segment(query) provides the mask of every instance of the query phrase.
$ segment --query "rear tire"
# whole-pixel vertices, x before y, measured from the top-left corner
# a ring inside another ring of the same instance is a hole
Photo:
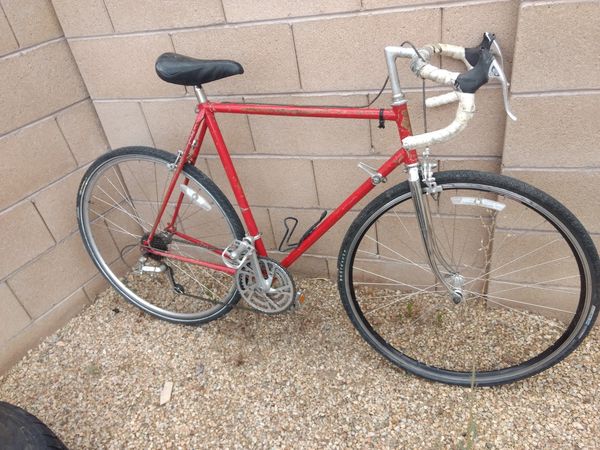
[[[85,246],[93,261],[100,271],[120,294],[139,308],[161,319],[174,322],[193,325],[215,320],[230,311],[240,298],[233,276],[224,272],[170,257],[162,257],[144,252],[141,243],[149,234],[173,173],[172,168],[176,155],[148,147],[127,147],[107,153],[94,162],[83,177],[77,199],[77,215],[80,232]],[[180,257],[222,265],[221,251],[235,239],[243,239],[244,229],[233,207],[218,187],[196,167],[186,164],[171,196],[151,247]],[[167,230],[180,194],[179,186],[185,183],[211,206],[209,210],[201,209],[189,196],[184,196],[175,226],[176,230],[198,240],[201,244],[193,243],[172,232]]]
[[[435,174],[436,181],[443,189],[436,201],[429,195],[424,196],[431,209],[436,242],[451,267],[445,274],[460,286],[465,299],[457,301],[431,272],[420,236],[408,183],[402,183],[384,192],[370,203],[353,222],[342,244],[338,262],[338,286],[344,306],[353,324],[368,343],[396,366],[430,380],[459,385],[494,385],[508,383],[539,373],[560,361],[575,349],[590,330],[597,316],[600,302],[598,294],[599,262],[594,244],[582,225],[563,205],[543,192],[521,181],[500,175],[471,171],[452,171]]]

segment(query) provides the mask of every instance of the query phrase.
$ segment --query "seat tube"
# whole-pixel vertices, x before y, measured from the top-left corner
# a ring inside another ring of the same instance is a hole
[[[206,122],[224,169],[229,181],[235,197],[240,209],[249,234],[254,237],[258,235],[259,231],[250,208],[230,155],[226,146],[212,110],[208,107],[206,110]],[[255,247],[259,256],[268,256],[261,236],[255,242]]]

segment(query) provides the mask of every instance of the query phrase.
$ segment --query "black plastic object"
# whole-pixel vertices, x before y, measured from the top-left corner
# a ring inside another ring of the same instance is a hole
[[[484,32],[481,43],[477,47],[469,48],[465,48],[465,57],[469,64],[474,67],[478,63],[481,49],[485,49],[490,50],[492,44],[495,39],[495,33]]]
[[[305,232],[297,243],[292,244],[289,242],[296,228],[299,220],[295,217],[291,216],[286,217],[284,220],[285,233],[277,249],[282,252],[286,252],[297,247],[299,245],[311,234],[318,225],[327,215],[327,211],[323,211],[319,219]]]
[[[244,73],[244,69],[239,63],[229,60],[201,60],[174,53],[163,53],[156,61],[155,68],[156,72],[161,79],[170,83],[189,86],[193,85],[198,86],[205,83],[235,75]]]
[[[68,449],[55,434],[44,424],[34,416],[23,409],[11,404],[0,401],[0,448],[3,450],[39,450],[43,449],[64,450]]]
[[[286,252],[296,247],[298,243],[294,244],[290,244],[290,240],[296,228],[299,220],[295,217],[289,216],[284,219],[285,233],[277,249],[281,252]],[[289,224],[292,223],[292,225]]]
[[[488,76],[489,70],[494,58],[489,49],[481,48],[477,64],[470,70],[458,76],[455,82],[456,89],[464,93],[474,93],[482,86],[488,82]]]

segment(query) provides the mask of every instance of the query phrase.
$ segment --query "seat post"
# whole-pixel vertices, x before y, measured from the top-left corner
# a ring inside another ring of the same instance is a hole
[[[201,85],[197,86],[194,86],[194,91],[197,99],[199,103],[207,103],[208,100],[206,95]]]

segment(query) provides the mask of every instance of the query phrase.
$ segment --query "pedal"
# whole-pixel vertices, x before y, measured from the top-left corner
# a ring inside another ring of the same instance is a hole
[[[237,269],[242,266],[251,255],[254,250],[254,248],[250,243],[245,240],[234,240],[222,253],[222,258],[225,265],[231,268]]]

